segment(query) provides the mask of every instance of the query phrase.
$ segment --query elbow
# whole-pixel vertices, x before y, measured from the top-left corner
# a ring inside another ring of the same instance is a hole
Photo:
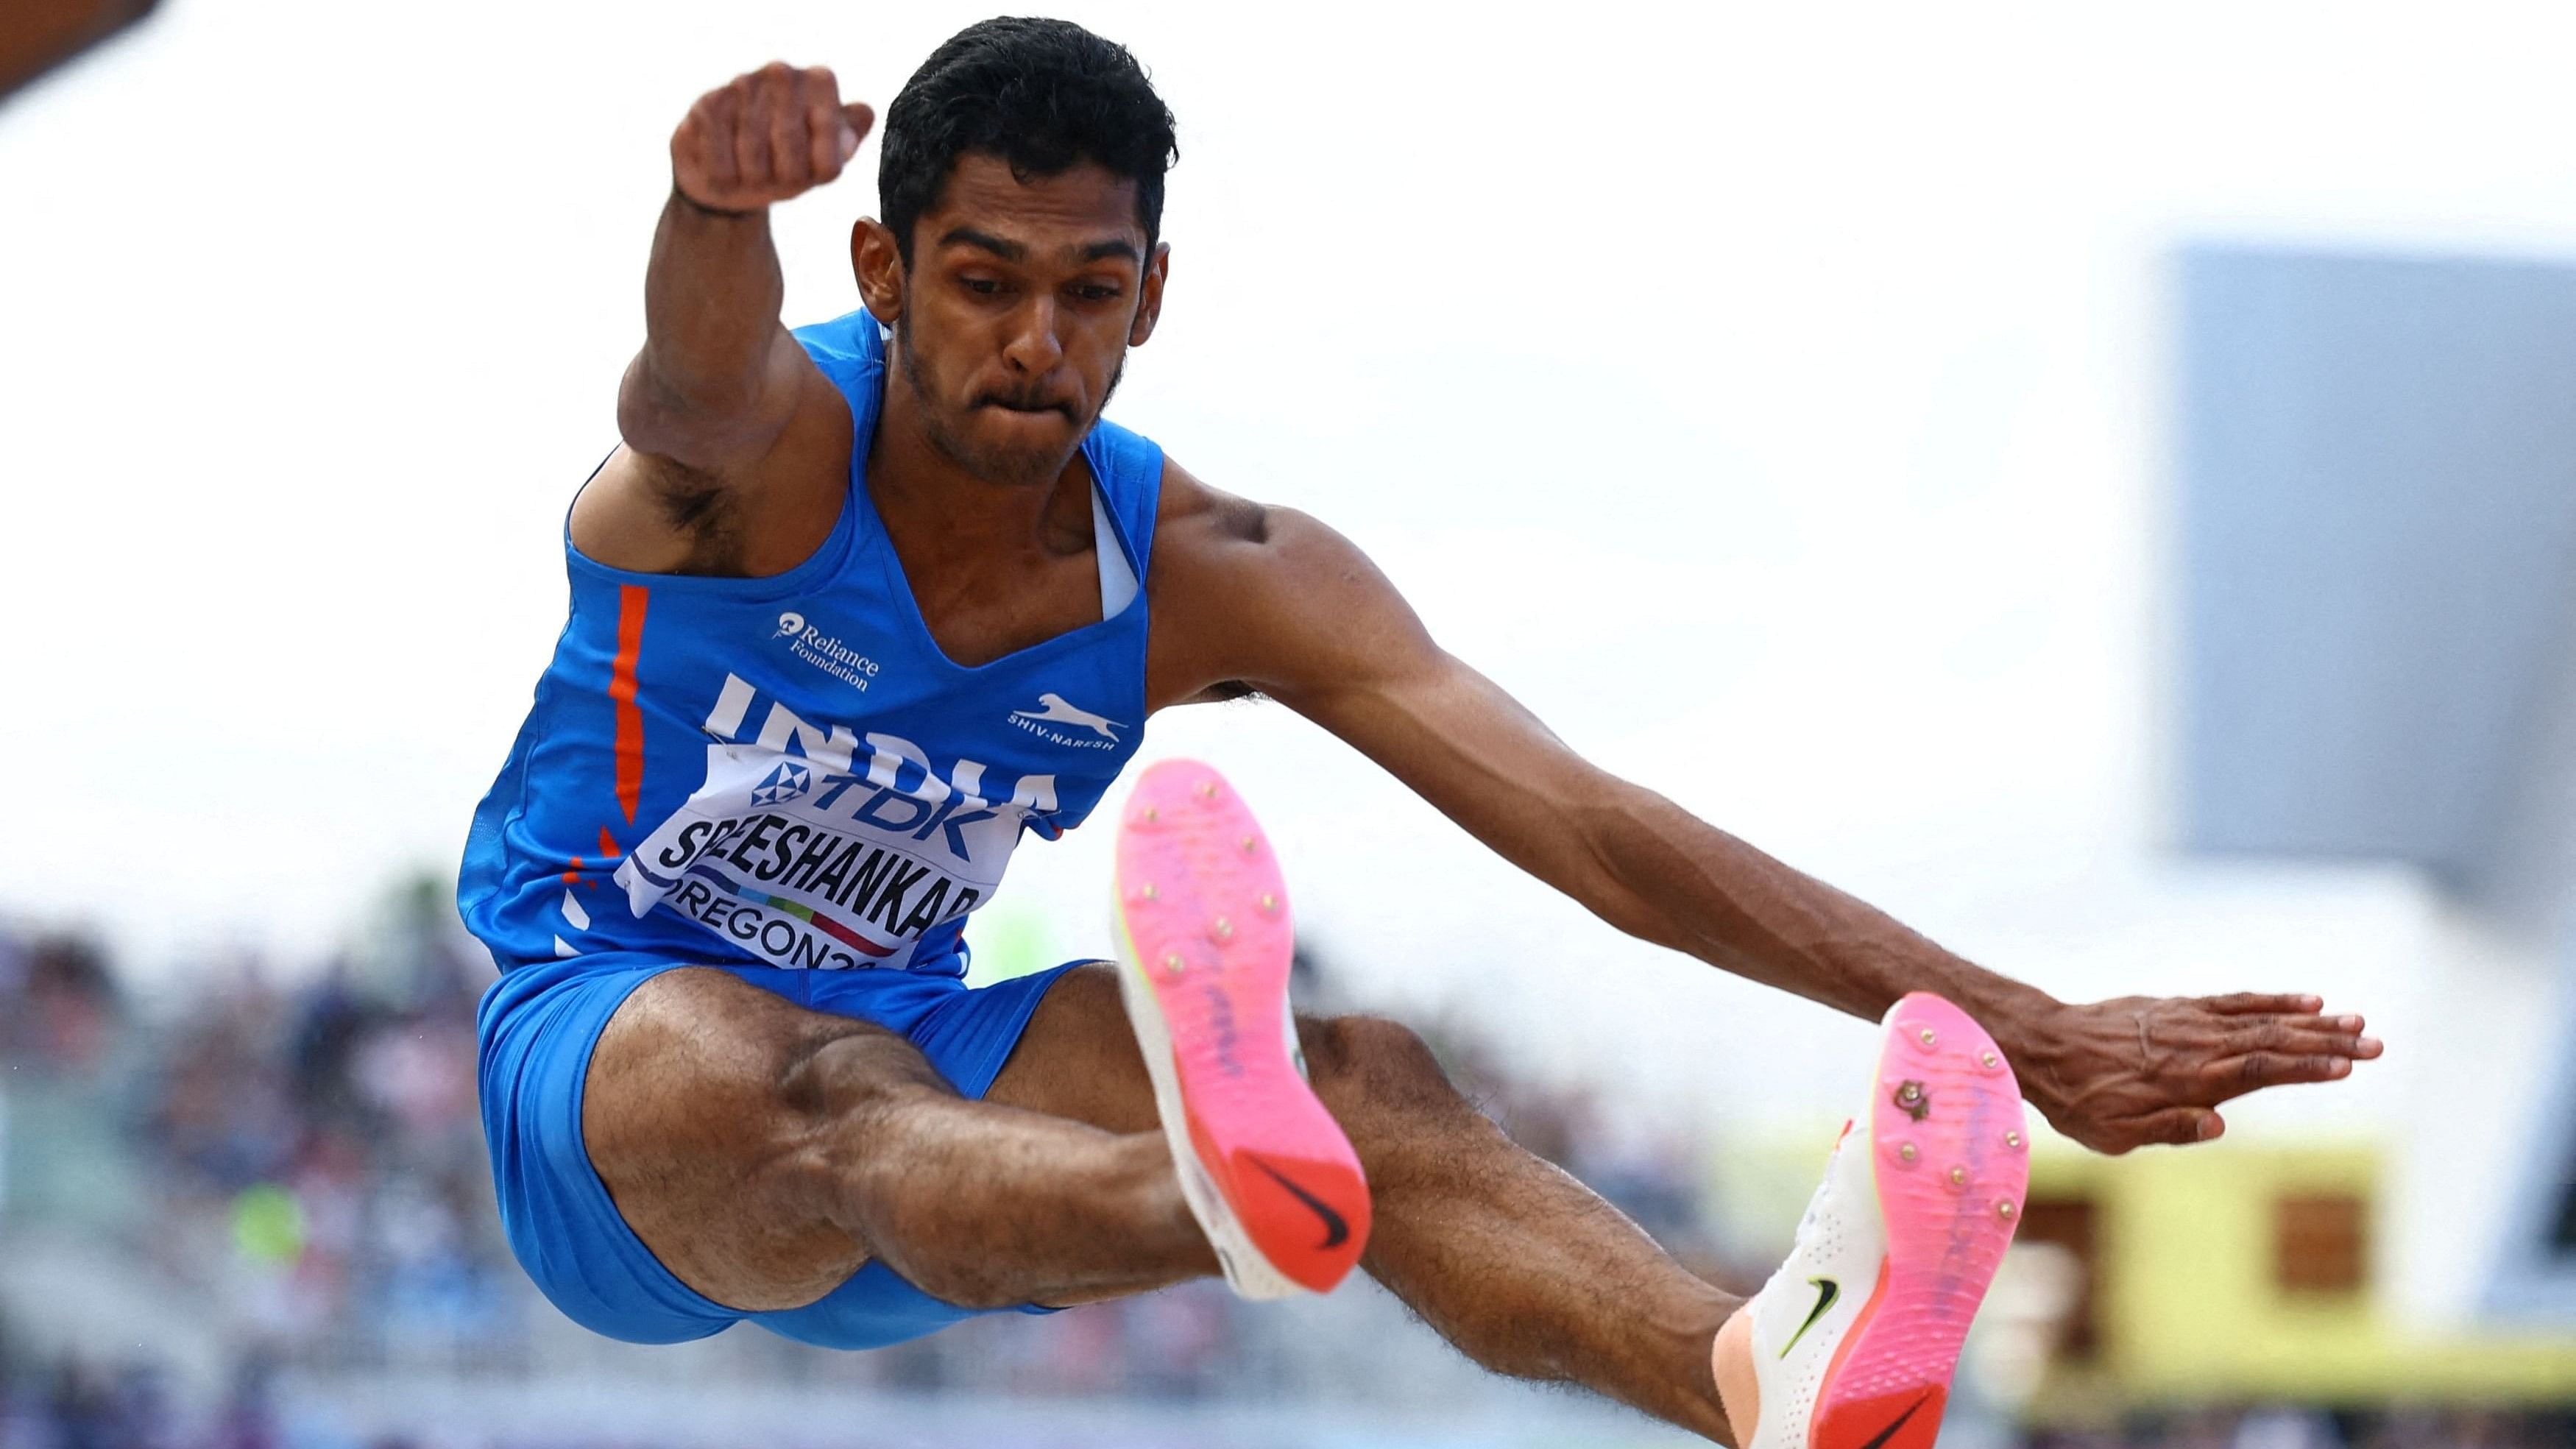
[[[1691,943],[1669,918],[1632,893],[1613,890],[1587,900],[1586,904],[1596,917],[1631,938],[1671,950],[1690,953]]]
[[[1669,949],[1691,951],[1690,933],[1660,904],[1656,882],[1670,877],[1670,848],[1657,828],[1649,804],[1662,804],[1660,798],[1624,784],[1578,814],[1574,832],[1581,845],[1578,883],[1570,893],[1607,924],[1632,937]]]
[[[616,419],[620,436],[631,450],[712,471],[727,462],[764,453],[781,428],[762,417],[756,390],[718,387],[678,388],[651,374],[641,359],[629,369],[619,391]]]

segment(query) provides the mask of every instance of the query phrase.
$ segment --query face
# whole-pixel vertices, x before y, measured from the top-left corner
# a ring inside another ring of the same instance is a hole
[[[1127,348],[1144,343],[1153,329],[1167,265],[1167,248],[1149,249],[1136,214],[1135,184],[1090,163],[1022,184],[1000,158],[972,153],[958,160],[938,205],[918,219],[908,269],[883,225],[863,220],[852,237],[861,290],[871,312],[896,330],[895,382],[932,445],[974,476],[1001,484],[1043,484],[1056,479],[1104,407],[1118,379]]]

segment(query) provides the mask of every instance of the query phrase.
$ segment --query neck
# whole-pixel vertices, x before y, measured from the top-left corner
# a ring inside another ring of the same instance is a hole
[[[1057,555],[1090,547],[1090,474],[1077,447],[1047,483],[994,482],[971,471],[933,441],[912,388],[899,376],[889,375],[867,460],[866,483],[878,513],[906,560],[936,568],[942,561],[1034,550]]]

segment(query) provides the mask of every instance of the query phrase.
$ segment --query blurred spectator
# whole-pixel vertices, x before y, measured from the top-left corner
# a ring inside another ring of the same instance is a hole
[[[102,1067],[122,1012],[115,985],[96,946],[70,937],[51,937],[25,942],[0,938],[0,1054],[14,1065],[29,1067],[49,1075],[74,1076],[93,1073]]]

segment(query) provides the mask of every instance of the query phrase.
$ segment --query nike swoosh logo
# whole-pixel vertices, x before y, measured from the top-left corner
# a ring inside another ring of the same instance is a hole
[[[1837,1280],[1825,1277],[1814,1277],[1806,1281],[1818,1289],[1819,1299],[1806,1319],[1780,1350],[1779,1357],[1784,1358],[1800,1339],[1832,1306],[1839,1297],[1839,1285]]]
[[[1332,1249],[1346,1242],[1349,1236],[1348,1225],[1344,1217],[1329,1205],[1262,1159],[1247,1152],[1244,1157],[1258,1167],[1321,1218],[1326,1228],[1326,1237],[1320,1248]]]
[[[1928,1391],[1911,1405],[1893,1422],[1866,1443],[1862,1449],[1881,1449],[1928,1400],[1931,1396]]]

